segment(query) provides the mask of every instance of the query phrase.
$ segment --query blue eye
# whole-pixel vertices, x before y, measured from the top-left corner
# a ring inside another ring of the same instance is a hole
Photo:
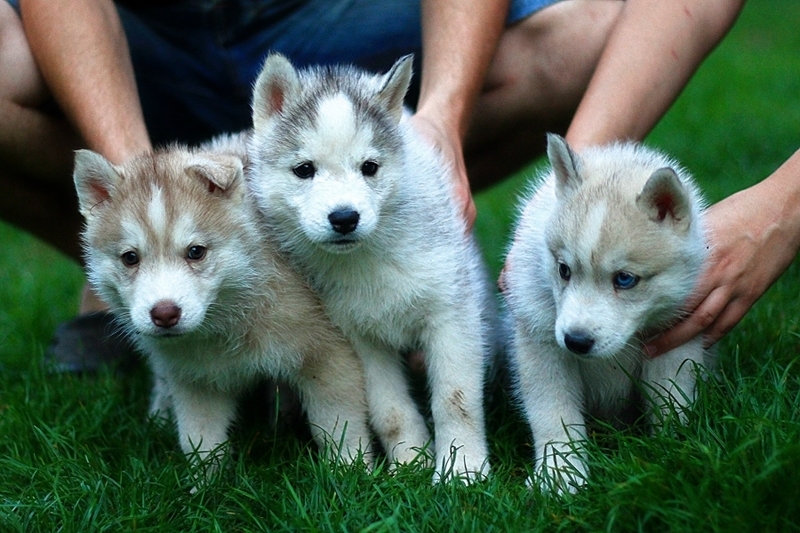
[[[558,269],[560,277],[565,281],[569,281],[571,274],[571,270],[569,266],[564,263],[559,261],[558,264]]]
[[[615,288],[625,290],[630,289],[637,285],[640,279],[639,277],[633,274],[623,271],[619,271],[614,277],[613,283]]]

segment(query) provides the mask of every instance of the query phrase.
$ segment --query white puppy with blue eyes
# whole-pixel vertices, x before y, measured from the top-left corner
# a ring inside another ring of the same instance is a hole
[[[514,240],[507,257],[503,286],[514,334],[511,361],[517,393],[535,439],[536,481],[544,491],[573,492],[585,482],[588,472],[580,446],[585,437],[585,413],[612,420],[620,418],[640,393],[650,399],[650,420],[657,424],[675,408],[679,414],[694,400],[697,363],[708,367],[700,337],[662,356],[647,360],[642,351],[643,341],[679,317],[682,306],[691,293],[707,253],[702,217],[703,203],[688,174],[671,159],[638,144],[618,144],[588,149],[578,156],[560,136],[548,136],[548,152],[551,168],[538,182],[531,197],[524,203]]]

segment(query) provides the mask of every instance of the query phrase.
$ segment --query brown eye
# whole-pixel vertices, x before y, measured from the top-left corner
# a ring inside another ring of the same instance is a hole
[[[560,277],[565,281],[569,281],[571,277],[571,270],[569,266],[562,262],[558,262],[558,268]]]
[[[139,261],[138,254],[134,251],[128,251],[121,254],[121,259],[124,265],[128,267],[133,267],[138,265]]]
[[[195,245],[188,248],[186,257],[190,260],[195,261],[201,260],[205,257],[206,251],[205,246]]]
[[[365,177],[371,177],[375,176],[378,170],[379,166],[376,162],[369,160],[363,163],[361,167],[361,172]]]
[[[302,179],[309,179],[314,177],[316,170],[315,166],[310,162],[306,162],[297,166],[292,169],[294,174],[298,177]]]

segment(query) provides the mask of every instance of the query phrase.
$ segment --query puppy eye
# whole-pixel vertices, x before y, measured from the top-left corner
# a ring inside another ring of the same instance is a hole
[[[316,170],[315,166],[310,162],[305,162],[293,168],[293,173],[298,177],[302,179],[309,179],[314,177]]]
[[[126,251],[120,256],[122,261],[125,266],[129,267],[133,267],[138,265],[139,261],[138,254],[134,251]]]
[[[613,282],[614,287],[618,289],[625,290],[630,289],[637,285],[640,279],[639,277],[633,274],[623,271],[617,272],[614,277]]]
[[[201,260],[205,257],[206,251],[205,246],[195,245],[188,248],[186,258],[193,261],[197,261]]]
[[[569,266],[562,262],[558,262],[558,271],[561,278],[565,281],[569,281],[571,274],[571,270]]]
[[[361,167],[361,173],[367,177],[371,177],[375,176],[380,166],[374,161],[368,160],[363,163]]]

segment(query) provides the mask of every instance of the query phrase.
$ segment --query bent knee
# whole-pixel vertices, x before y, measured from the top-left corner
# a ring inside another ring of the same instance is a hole
[[[619,16],[624,3],[620,0],[589,1],[583,0],[562,0],[509,27],[501,38],[495,58],[487,76],[487,86],[489,90],[502,88],[514,94],[514,99],[521,99],[533,106],[547,104],[549,108],[557,107],[565,110],[575,107],[586,88],[614,24]]]
[[[0,79],[0,99],[6,100],[25,107],[35,107],[45,102],[49,94],[31,51],[19,16],[7,2],[0,0],[0,72],[4,72]]]

